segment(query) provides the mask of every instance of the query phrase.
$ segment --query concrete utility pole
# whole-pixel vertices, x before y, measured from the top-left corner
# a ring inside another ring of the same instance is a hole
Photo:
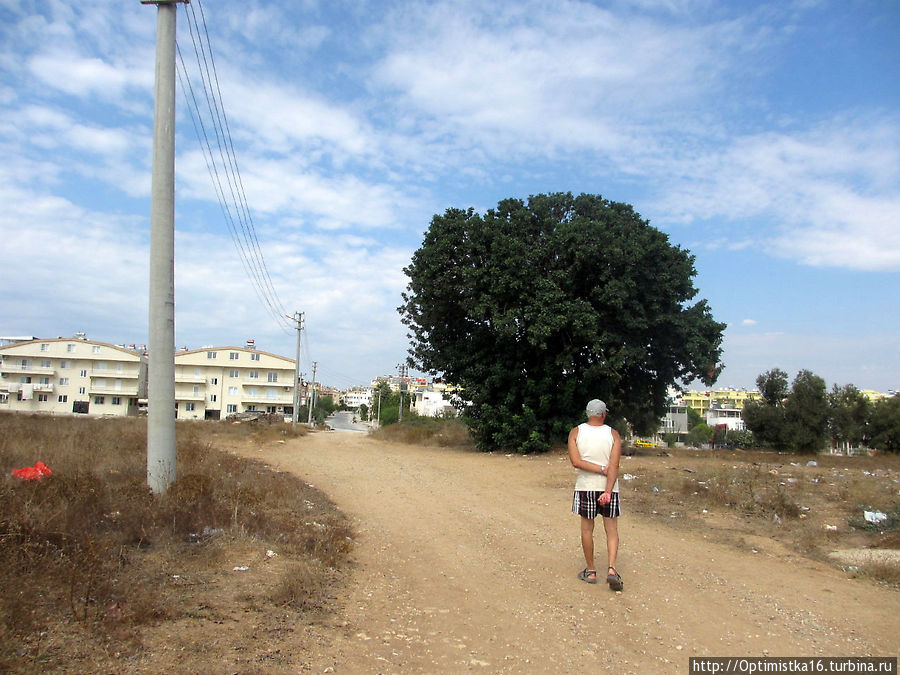
[[[399,372],[400,380],[399,385],[400,399],[400,403],[398,411],[398,423],[402,421],[403,398],[404,384],[404,379],[407,375],[408,371],[408,367],[403,364],[398,364],[397,367]]]
[[[312,379],[310,383],[311,388],[308,397],[308,412],[309,412],[307,425],[312,425],[313,409],[315,402],[315,395],[316,391],[315,386],[316,378],[317,362],[313,362]]]
[[[174,167],[175,125],[175,64],[176,12],[177,4],[188,0],[141,0],[142,4],[157,4],[157,29],[153,151],[151,193],[151,221],[149,283],[149,354],[148,377],[147,472],[148,485],[154,493],[164,493],[175,480],[176,474],[174,353],[175,349],[174,324]]]
[[[299,413],[300,362],[301,340],[301,333],[304,313],[296,312],[293,317],[286,317],[296,322],[297,332],[295,370],[295,374],[293,392],[293,400],[292,429],[296,429]]]

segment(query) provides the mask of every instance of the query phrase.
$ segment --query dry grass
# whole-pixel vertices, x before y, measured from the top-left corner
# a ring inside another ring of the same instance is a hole
[[[462,447],[475,448],[475,444],[468,430],[463,423],[456,419],[421,417],[414,416],[401,422],[383,427],[373,432],[372,436],[377,439],[394,442],[421,445],[447,447]]]
[[[261,442],[287,437],[291,429],[266,425],[234,425],[226,423],[178,424],[178,480],[164,496],[152,496],[146,485],[146,420],[45,417],[0,414],[0,532],[0,671],[24,672],[62,669],[115,671],[115,661],[140,657],[143,631],[148,627],[190,615],[197,597],[174,584],[172,570],[186,571],[199,578],[218,566],[233,547],[276,550],[288,571],[267,592],[274,601],[308,616],[322,612],[335,569],[345,565],[352,545],[349,523],[326,497],[297,478],[215,449],[226,440]],[[39,481],[22,481],[11,476],[10,470],[33,465],[38,459],[50,466],[54,474]]]

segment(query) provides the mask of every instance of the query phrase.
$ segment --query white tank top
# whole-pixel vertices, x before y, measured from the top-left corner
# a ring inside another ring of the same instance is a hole
[[[594,426],[582,422],[578,428],[576,444],[582,459],[604,466],[608,466],[613,443],[612,429],[608,425]],[[605,475],[579,470],[575,486],[575,490],[605,491],[607,480]],[[612,491],[619,492],[618,477]]]

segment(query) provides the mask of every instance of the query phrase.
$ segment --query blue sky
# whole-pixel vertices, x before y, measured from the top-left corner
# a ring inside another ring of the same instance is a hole
[[[900,6],[895,0],[821,0],[725,3],[704,0],[430,2],[207,0],[202,5],[247,202],[280,307],[305,313],[303,371],[317,360],[319,379],[342,388],[393,372],[406,355],[406,332],[396,311],[406,280],[403,271],[433,215],[451,207],[489,209],[501,199],[554,191],[589,192],[629,204],[696,257],[698,297],[709,299],[715,318],[726,323],[721,386],[752,387],[757,375],[772,368],[812,370],[828,382],[884,391],[900,388],[900,313],[897,309],[900,262]],[[83,331],[92,339],[117,343],[146,343],[150,173],[156,8],[133,0],[101,0],[80,4],[55,0],[0,0],[0,237],[4,251],[0,334],[56,337]],[[255,293],[222,216],[185,99],[179,88],[176,173],[176,339],[179,346],[234,345],[253,337],[262,349],[293,357],[296,337],[275,319]],[[189,69],[196,67],[184,6],[180,6],[178,40]]]

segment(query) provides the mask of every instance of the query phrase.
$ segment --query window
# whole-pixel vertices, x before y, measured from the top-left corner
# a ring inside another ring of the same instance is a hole
[[[118,363],[116,366],[116,370],[120,373],[123,372],[123,365],[122,363]]]
[[[193,394],[194,396],[198,396],[199,394],[199,385],[194,385],[193,388]]]
[[[257,410],[257,406],[252,404],[247,406],[247,411],[255,411]]]
[[[259,361],[260,359],[260,354],[258,353],[251,353],[249,358],[253,361]]]
[[[217,378],[214,377],[210,379],[210,384],[215,385],[217,385]]]
[[[48,395],[46,394],[39,394],[38,397],[38,401],[41,402],[47,402],[48,400]]]
[[[103,396],[95,396],[94,399],[94,403],[100,405],[104,404],[105,402],[105,397]]]
[[[272,388],[267,388],[266,391],[266,398],[271,400],[272,399],[277,399],[277,390]]]
[[[58,398],[58,402],[61,403],[66,403],[67,401],[67,395],[59,395]]]
[[[217,395],[215,394],[211,394],[210,397],[210,402],[216,402],[217,400]]]
[[[45,352],[49,351],[49,344],[43,343],[40,346],[40,350],[41,352]]]
[[[41,367],[44,368],[51,368],[51,361],[49,360],[42,360],[41,363]]]
[[[274,413],[277,411],[277,407],[275,406],[266,406],[266,412],[269,413]]]
[[[237,411],[237,405],[235,404],[228,404],[227,407],[227,413],[236,413]]]
[[[29,363],[27,359],[22,359],[21,362],[21,369],[24,370],[28,370],[29,368]]]
[[[258,389],[255,387],[249,387],[248,390],[248,395],[251,397],[257,397],[258,395]]]
[[[217,352],[213,351],[209,351],[208,353],[207,351],[207,358],[213,360],[217,358]]]
[[[258,371],[253,370],[249,371],[249,378],[252,379],[256,379],[260,376],[259,375]]]
[[[48,377],[40,377],[38,383],[44,385],[49,385],[50,383],[50,378]]]
[[[96,345],[92,347],[92,352],[95,354],[99,354],[101,350],[100,346]]]
[[[32,383],[32,378],[29,376],[22,376],[24,377],[20,377],[20,383],[24,384],[28,384]]]
[[[185,405],[185,410],[188,411],[194,411],[195,409],[195,404],[192,402],[187,402]]]
[[[239,356],[239,352],[230,352],[229,355],[230,360],[238,360]]]
[[[62,360],[60,363],[60,369],[70,369],[71,367],[71,362],[68,360]]]
[[[82,377],[86,377],[87,375],[87,370],[81,370],[80,372],[80,376]]]
[[[97,363],[97,369],[100,370],[106,370],[108,367],[107,363],[102,361]]]
[[[78,393],[82,395],[86,393],[86,388],[84,387],[79,387]]]
[[[268,382],[273,383],[278,381],[278,373],[276,372],[268,372]]]
[[[232,386],[228,388],[228,394],[231,395],[238,395],[239,392],[238,387]]]
[[[121,405],[122,399],[121,401],[121,397],[112,397],[111,401],[113,406],[114,405]]]
[[[67,344],[67,352],[70,353],[74,353],[76,350],[76,345],[72,344]]]
[[[236,369],[231,369],[229,372],[229,377],[232,378],[238,378],[239,376],[239,371]]]

